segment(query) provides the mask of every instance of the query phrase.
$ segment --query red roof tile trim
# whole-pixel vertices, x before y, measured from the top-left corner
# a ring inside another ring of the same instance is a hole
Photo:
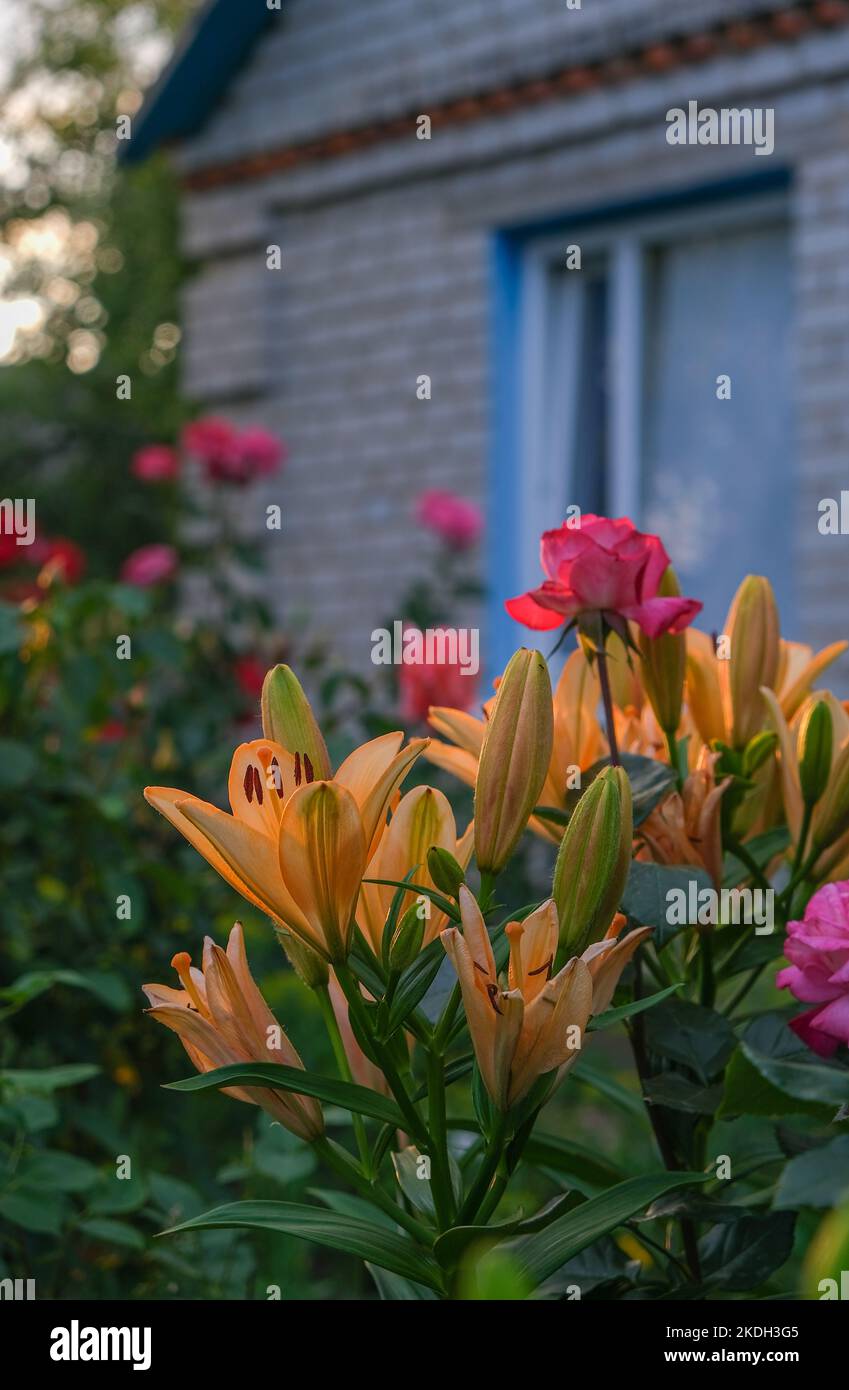
[[[695,64],[725,53],[742,53],[771,43],[794,40],[810,30],[849,25],[849,0],[802,0],[792,9],[766,13],[745,22],[726,23],[704,32],[675,38],[586,66],[573,66],[542,77],[435,105],[428,111],[434,129],[475,121],[630,80],[642,74],[663,73],[677,67]],[[418,112],[357,128],[335,132],[315,140],[279,148],[194,170],[181,180],[185,188],[198,191],[272,176],[304,164],[337,157],[415,133]]]

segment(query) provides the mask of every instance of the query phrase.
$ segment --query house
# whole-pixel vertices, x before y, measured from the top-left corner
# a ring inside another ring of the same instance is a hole
[[[203,406],[279,429],[291,447],[291,464],[271,497],[284,505],[284,531],[268,536],[269,566],[286,603],[309,611],[354,666],[367,664],[371,631],[422,564],[428,542],[410,523],[412,500],[423,487],[445,487],[481,501],[487,517],[485,638],[493,667],[500,666],[518,635],[501,602],[538,579],[538,533],[562,520],[568,506],[629,516],[663,535],[687,592],[705,598],[705,624],[720,629],[730,595],[746,570],[769,574],[780,597],[786,634],[822,644],[846,632],[847,537],[822,532],[822,505],[849,484],[849,2],[839,0],[385,0],[213,0],[205,8],[136,118],[124,158],[133,163],[166,144],[182,177],[184,249],[199,267],[186,292],[184,386]]]

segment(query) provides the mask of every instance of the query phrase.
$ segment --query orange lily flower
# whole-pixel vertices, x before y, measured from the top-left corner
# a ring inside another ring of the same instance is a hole
[[[815,655],[810,646],[781,639],[777,632],[777,621],[768,581],[760,579],[758,588],[753,587],[756,577],[749,576],[740,586],[730,608],[723,633],[732,639],[729,659],[718,660],[711,636],[694,628],[687,629],[687,665],[686,698],[701,739],[707,744],[717,738],[730,745],[745,741],[768,724],[766,704],[759,700],[764,688],[772,692],[785,720],[791,719],[810,692],[815,681],[849,646],[846,641],[834,642]],[[742,640],[735,641],[735,628],[746,628],[737,634]],[[750,593],[754,596],[747,605],[744,601]]]
[[[626,919],[618,913],[606,937],[572,959],[552,978],[552,971],[559,935],[557,911],[552,899],[543,904],[522,922],[511,923],[506,929],[511,949],[507,980],[498,978],[489,935],[475,897],[463,886],[459,898],[463,929],[447,928],[440,936],[458,976],[468,1024],[481,1075],[492,1101],[501,1111],[511,1109],[526,1095],[538,1077],[557,1071],[559,1080],[580,1055],[589,1018],[607,1008],[623,968],[652,928],[633,930],[620,943],[615,940]]]
[[[266,737],[240,745],[234,753],[228,780],[231,814],[176,788],[146,787],[145,798],[161,812],[237,892],[329,961],[344,959],[349,948],[354,907],[365,868],[385,829],[387,809],[403,777],[429,740],[417,739],[402,747],[404,735],[400,732],[386,734],[354,749],[331,778],[316,779],[312,758]]]
[[[241,924],[236,923],[230,933],[226,952],[208,937],[204,941],[202,971],[192,967],[188,953],[178,952],[171,961],[184,988],[179,989],[153,983],[142,986],[152,1007],[146,1012],[177,1034],[197,1071],[204,1073],[230,1064],[272,1062],[303,1069],[302,1060],[275,1019],[251,975],[246,956]],[[264,1087],[226,1088],[226,1094],[245,1102],[255,1104],[302,1139],[313,1141],[325,1132],[321,1106],[314,1098]]]
[[[399,881],[417,864],[412,881],[426,888],[435,888],[427,863],[428,850],[433,846],[444,848],[454,856],[464,870],[469,864],[474,842],[474,822],[458,840],[454,813],[445,795],[439,790],[426,786],[419,786],[406,793],[401,799],[369,865],[368,877]],[[362,883],[357,920],[375,952],[380,953],[384,927],[396,889],[383,884]],[[423,946],[435,940],[446,923],[448,915],[431,907],[431,915],[426,921]],[[399,918],[419,896],[414,889],[403,898]]]
[[[686,777],[680,794],[673,791],[655,807],[638,828],[637,837],[644,845],[636,857],[667,865],[689,864],[706,869],[718,889],[722,883],[721,799],[730,783],[728,778],[717,786],[713,770],[719,756],[702,746],[697,767]]]
[[[762,693],[770,714],[770,721],[779,739],[777,759],[779,767],[784,811],[793,846],[798,843],[803,818],[804,804],[799,771],[799,734],[809,707],[817,699],[823,700],[829,708],[833,733],[831,759],[832,780],[839,762],[842,766],[849,755],[849,714],[846,707],[829,692],[816,696],[808,696],[788,722],[778,699],[772,691],[764,689]],[[814,866],[811,875],[813,881],[839,880],[849,872],[849,831],[840,836],[834,844],[826,847]],[[816,806],[812,822],[812,844],[822,821],[826,799],[825,795]]]

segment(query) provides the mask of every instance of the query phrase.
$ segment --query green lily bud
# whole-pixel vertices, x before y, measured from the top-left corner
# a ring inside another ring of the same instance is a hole
[[[750,778],[774,751],[778,743],[778,737],[775,732],[764,730],[748,742],[743,755],[742,774],[745,778]]]
[[[687,663],[686,633],[682,632],[677,634],[665,633],[653,639],[641,633],[638,641],[643,685],[661,729],[669,736],[674,736],[680,723],[684,681]],[[661,578],[657,593],[659,597],[680,597],[681,590],[673,568],[669,566]]]
[[[502,869],[512,853],[536,805],[548,772],[553,742],[553,703],[548,668],[540,652],[523,648],[516,652],[506,668],[483,739],[475,788],[475,844],[478,867],[481,871],[496,874]]]
[[[800,784],[805,803],[809,806],[814,805],[824,793],[830,777],[833,739],[833,728],[831,712],[825,700],[818,700],[809,706],[802,720],[798,736],[798,751]]]
[[[581,954],[587,945],[604,935],[621,900],[630,867],[633,832],[632,794],[629,779],[622,767],[609,767],[599,774],[581,797],[562,840],[555,865],[552,894],[557,907],[560,930],[560,948],[569,956]]]
[[[779,658],[779,619],[773,591],[767,578],[750,574],[742,581],[733,600],[729,616],[728,631],[731,641],[730,660],[720,664],[728,682],[732,715],[733,731],[732,743],[738,748],[748,743],[761,728],[764,722],[765,709],[760,687],[774,687]]]
[[[402,916],[393,936],[389,954],[389,970],[400,972],[412,964],[420,954],[427,921],[420,915],[419,904],[413,904]]]
[[[825,849],[836,841],[849,827],[849,742],[838,755],[831,770],[826,787],[817,807],[813,822],[812,847],[818,851]]]
[[[269,671],[264,680],[261,699],[262,726],[265,738],[274,741],[292,753],[309,760],[312,777],[307,771],[306,780],[326,780],[332,776],[332,770],[325,742],[304,690],[291,668],[282,664]]]
[[[297,975],[308,988],[317,989],[327,985],[329,976],[327,963],[305,943],[279,927],[274,927],[275,933],[278,941]]]
[[[460,886],[465,883],[465,872],[454,856],[447,850],[434,844],[429,850],[427,856],[427,867],[434,886],[441,892],[455,899],[458,897]]]

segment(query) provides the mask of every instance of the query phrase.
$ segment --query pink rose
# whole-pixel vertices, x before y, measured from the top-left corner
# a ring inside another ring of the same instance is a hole
[[[784,954],[792,964],[778,973],[775,984],[780,988],[789,988],[797,999],[817,1005],[791,1020],[790,1026],[806,1045],[823,1057],[832,1056],[840,1042],[849,1044],[849,881],[826,884],[812,896],[805,910],[803,921],[789,921]]]
[[[475,504],[447,490],[428,490],[419,495],[416,506],[416,517],[420,524],[431,530],[456,549],[466,549],[475,544],[481,533],[483,523],[480,510]]]
[[[419,663],[401,662],[398,675],[402,718],[408,722],[425,722],[431,705],[446,706],[467,711],[475,700],[477,684],[473,676],[464,674],[459,662],[423,662]],[[425,639],[423,633],[422,640],[423,652]],[[405,627],[405,635],[412,629]]]
[[[184,428],[181,442],[186,451],[199,459],[209,481],[243,485],[260,476],[267,476],[276,470],[284,456],[285,451],[282,442],[268,431],[255,426],[239,433],[231,422],[213,416],[201,418]]]
[[[547,577],[540,587],[506,602],[506,610],[516,621],[535,629],[551,629],[590,613],[633,621],[652,639],[667,631],[678,633],[688,626],[703,606],[698,600],[681,597],[657,597],[657,588],[670,561],[659,537],[639,532],[628,518],[610,519],[585,513],[576,527],[565,522],[560,528],[544,533],[541,540],[541,563]]]
[[[176,450],[166,445],[150,445],[136,451],[132,457],[131,468],[132,474],[144,482],[154,482],[175,479],[179,470],[179,456]]]
[[[285,447],[277,437],[262,428],[252,427],[242,432],[237,438],[237,448],[240,453],[243,466],[249,477],[266,476],[274,473],[285,457]]]
[[[178,567],[178,556],[174,548],[168,544],[153,543],[141,547],[131,553],[123,563],[120,573],[122,581],[140,587],[148,587],[167,580],[175,574]]]

